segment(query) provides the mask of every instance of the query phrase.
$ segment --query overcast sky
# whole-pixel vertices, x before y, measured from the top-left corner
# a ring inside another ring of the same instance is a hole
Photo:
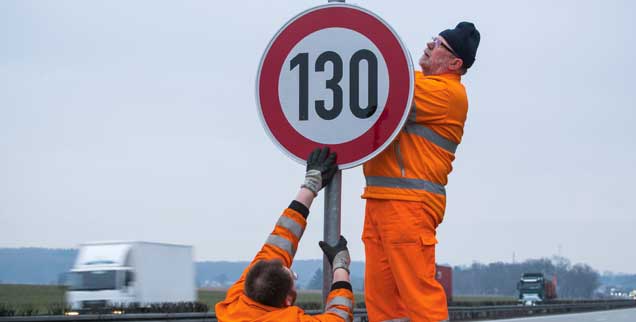
[[[242,1],[11,1],[0,1],[0,247],[38,247],[69,248],[90,240],[142,240],[195,245],[196,260],[249,260],[256,253],[303,180],[304,168],[281,153],[264,131],[256,110],[254,87],[259,60],[272,36],[287,21],[303,10],[327,2],[314,0]],[[483,35],[475,64],[463,79],[469,95],[469,113],[464,135],[447,188],[448,204],[445,220],[438,230],[437,262],[458,265],[476,262],[508,261],[562,255],[575,262],[585,262],[600,270],[636,273],[636,257],[633,250],[635,232],[636,132],[635,54],[636,6],[633,1],[378,1],[353,1],[381,16],[398,32],[416,62],[429,38],[463,20],[473,21]],[[353,260],[362,260],[365,253],[360,239],[364,215],[362,171],[360,167],[343,171],[342,232],[348,239]],[[296,258],[321,258],[317,242],[322,238],[323,200],[316,200]]]

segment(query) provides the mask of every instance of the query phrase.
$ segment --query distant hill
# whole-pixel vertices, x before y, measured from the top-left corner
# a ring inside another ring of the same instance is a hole
[[[0,248],[0,283],[11,284],[57,284],[61,282],[61,274],[69,270],[72,266],[77,253],[77,249],[58,249],[36,248]]]
[[[77,253],[77,249],[18,248],[0,248],[0,284],[59,284],[63,282],[62,275],[71,268]],[[195,263],[196,275],[196,284],[200,287],[227,287],[237,280],[244,269],[248,265],[247,261],[230,262],[226,261],[205,261]],[[292,268],[299,276],[298,285],[304,289],[318,269],[322,269],[322,260],[296,260]],[[351,266],[352,282],[354,288],[361,290],[363,286],[364,262],[353,262]]]
[[[617,286],[626,289],[632,289],[636,290],[636,274],[624,274],[610,273],[606,273],[601,276],[601,282],[603,285],[615,287]]]
[[[244,261],[239,262],[215,261],[196,262],[196,273],[197,285],[201,287],[225,287],[230,285],[239,278],[244,269],[245,269],[250,262]],[[298,275],[298,284],[301,288],[305,288],[312,278],[318,269],[322,269],[322,260],[295,260],[293,264],[292,268]],[[354,261],[351,265],[352,284],[354,289],[359,290],[363,290],[364,263]]]
[[[589,289],[593,290],[600,286],[610,286],[636,290],[636,275],[606,273],[601,275],[585,264],[572,264],[565,260],[541,259],[526,261],[522,263],[494,263],[486,264],[474,263],[470,266],[454,266],[453,271],[453,287],[455,295],[512,295],[516,294],[516,283],[523,272],[531,271],[544,272],[549,276],[558,275],[558,287],[562,297],[576,297],[579,291],[574,289],[588,283]],[[0,284],[62,284],[62,275],[70,269],[77,254],[77,249],[15,248],[0,248]],[[222,288],[230,285],[237,280],[247,265],[247,261],[230,262],[226,261],[205,261],[195,263],[196,273],[196,283],[198,287],[209,287]],[[317,271],[322,268],[322,260],[296,260],[292,268],[300,276],[296,286],[302,289],[307,288]],[[363,290],[364,262],[352,262],[351,271],[353,288],[359,291]]]

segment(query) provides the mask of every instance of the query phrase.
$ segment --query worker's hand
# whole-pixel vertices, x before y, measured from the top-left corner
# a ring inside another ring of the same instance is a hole
[[[317,148],[311,152],[308,157],[305,177],[305,181],[301,187],[307,188],[315,194],[313,195],[317,195],[319,190],[320,190],[330,182],[337,170],[336,157],[336,152],[330,152],[328,147],[324,147],[322,148]]]
[[[327,257],[331,264],[332,270],[333,272],[338,268],[342,268],[349,272],[349,266],[351,261],[349,252],[347,246],[347,240],[341,235],[338,243],[334,246],[332,246],[323,241],[320,241],[319,244],[323,252]]]

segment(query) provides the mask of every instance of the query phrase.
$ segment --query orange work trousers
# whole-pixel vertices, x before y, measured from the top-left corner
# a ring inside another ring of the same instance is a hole
[[[448,313],[446,296],[442,286],[435,278],[436,271],[435,260],[436,228],[438,224],[435,216],[429,211],[424,203],[407,201],[367,199],[366,204],[364,228],[362,238],[365,245],[366,262],[365,275],[365,300],[369,321],[410,321],[417,322],[442,321],[448,319]]]

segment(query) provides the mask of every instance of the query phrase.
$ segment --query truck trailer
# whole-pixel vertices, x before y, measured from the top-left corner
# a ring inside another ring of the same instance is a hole
[[[68,289],[66,293],[67,303],[74,312],[91,311],[106,311],[110,308],[125,307],[131,305],[147,306],[151,304],[186,302],[196,302],[195,273],[192,246],[136,241],[130,242],[96,242],[81,244],[73,267],[67,275]]]
[[[452,302],[453,295],[452,288],[453,290],[452,277],[452,267],[443,265],[436,265],[436,276],[435,274],[436,279],[442,286],[445,292],[448,304]]]

